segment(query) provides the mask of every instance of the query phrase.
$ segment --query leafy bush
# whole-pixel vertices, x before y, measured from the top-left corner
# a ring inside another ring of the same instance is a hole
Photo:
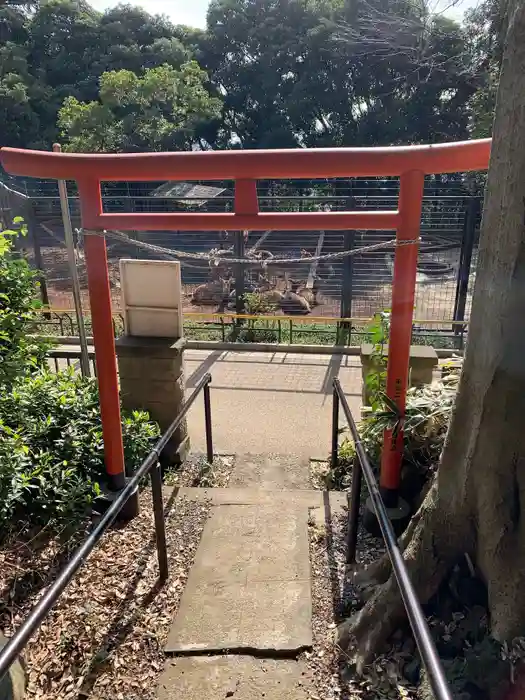
[[[13,249],[12,242],[17,230],[0,231],[0,531],[4,537],[17,522],[17,527],[50,523],[57,526],[76,520],[84,514],[100,491],[99,483],[105,478],[102,430],[97,382],[74,374],[73,370],[52,374],[45,365],[46,346],[30,338],[39,305],[35,300],[36,280],[26,261],[17,255]],[[137,466],[150,449],[151,442],[158,434],[158,426],[149,422],[147,413],[123,414],[124,455],[127,465]],[[24,234],[23,222],[19,220],[16,223]]]
[[[2,397],[0,404],[0,527],[5,533],[10,522],[21,521],[25,524],[43,524],[50,521],[58,525],[77,517],[89,507],[100,490],[99,483],[105,477],[102,430],[96,381],[76,375],[70,370],[54,374],[44,370],[35,375],[23,377],[13,383],[11,394]],[[123,415],[123,433],[126,463],[137,466],[150,449],[152,439],[158,435],[158,428],[149,421],[146,413],[135,412]]]
[[[422,472],[427,472],[435,467],[439,461],[455,401],[459,379],[458,367],[440,380],[421,387],[415,387],[408,390],[405,418],[403,425],[404,445],[404,464]],[[398,421],[397,413],[386,405],[380,410],[370,410],[358,427],[362,443],[373,465],[378,469],[382,447],[384,430],[388,428],[394,429]],[[326,475],[327,485],[331,488],[344,489],[349,487],[356,454],[352,439],[345,438],[339,448],[338,468]]]
[[[254,319],[248,319],[242,328],[233,326],[230,335],[228,339],[242,343],[274,343],[278,342],[278,335],[277,331],[266,327],[262,328],[256,327],[257,321]],[[262,315],[275,312],[278,306],[263,294],[256,292],[247,292],[243,296],[245,314],[258,315]]]
[[[375,314],[367,329],[370,336],[370,341],[373,347],[370,360],[373,370],[367,374],[365,381],[370,404],[373,410],[377,410],[383,404],[383,396],[386,389],[387,367],[387,359],[385,356],[385,347],[388,342],[390,329],[390,312],[384,311]]]
[[[447,366],[441,381],[408,390],[403,425],[404,447],[403,463],[405,475],[410,472],[411,476],[418,474],[425,480],[439,460],[455,400],[461,367],[460,359],[455,357]],[[387,359],[384,354],[385,346],[389,339],[390,325],[390,313],[386,311],[375,314],[367,330],[373,345],[371,359],[372,371],[365,377],[370,406],[363,408],[365,416],[358,427],[361,440],[370,460],[378,475],[384,433],[386,429],[396,430],[400,424],[397,406],[386,394],[386,371]],[[338,464],[336,469],[329,469],[324,477],[328,488],[345,489],[350,486],[352,470],[356,459],[354,442],[346,437],[338,448]]]
[[[276,303],[274,302],[265,295],[257,292],[248,292],[243,295],[245,313],[254,315],[274,312],[278,308]]]
[[[16,218],[12,229],[0,231],[0,386],[8,387],[14,378],[22,374],[38,369],[43,363],[47,346],[42,342],[29,336],[37,320],[37,312],[41,305],[35,296],[37,286],[36,273],[30,269],[26,261],[15,254],[13,250],[13,239],[18,235],[26,235],[27,231],[22,219]]]
[[[278,343],[278,332],[269,328],[264,328],[246,327],[237,332],[235,336],[235,340],[240,343]]]

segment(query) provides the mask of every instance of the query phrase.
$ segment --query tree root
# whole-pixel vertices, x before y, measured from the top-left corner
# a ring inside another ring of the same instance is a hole
[[[381,558],[366,567],[360,571],[354,572],[352,582],[356,586],[360,587],[360,594],[365,601],[369,599],[377,586],[385,584],[388,580],[392,572],[391,562],[387,552]],[[411,519],[405,531],[399,541],[400,552],[404,552],[412,538],[420,519],[420,509]]]
[[[391,571],[390,562],[383,558],[361,574],[355,576],[354,581],[362,585],[368,599],[364,608],[338,626],[336,641],[338,645],[347,652],[358,673],[362,673],[364,668],[381,649],[394,630],[407,617],[396,579]],[[421,603],[426,603],[437,590],[442,580],[449,570],[453,558],[461,555],[461,549],[445,535],[442,540],[440,535],[444,530],[443,524],[448,515],[438,507],[435,484],[419,510],[412,519],[400,542],[404,560],[417,595]]]
[[[339,625],[337,632],[336,643],[342,649],[348,652],[352,664],[356,667],[357,673],[361,674],[394,630],[396,624],[402,620],[404,615],[404,609],[396,583],[392,577],[384,584],[376,587],[365,606],[356,614]]]

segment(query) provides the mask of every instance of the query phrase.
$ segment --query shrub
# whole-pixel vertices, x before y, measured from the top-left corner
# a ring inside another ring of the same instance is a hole
[[[13,250],[13,240],[18,234],[25,235],[27,231],[22,219],[16,218],[12,229],[0,231],[0,386],[8,387],[13,379],[20,375],[38,369],[43,363],[47,346],[41,341],[34,340],[30,334],[37,320],[37,311],[42,305],[35,297],[38,283],[35,272],[30,269],[26,261],[15,254]]]
[[[245,313],[254,315],[270,313],[275,311],[278,308],[275,302],[274,302],[265,295],[257,292],[248,292],[243,295]]]
[[[100,490],[99,483],[105,477],[102,432],[96,381],[75,375],[72,370],[55,374],[44,370],[34,375],[14,380],[11,393],[0,400],[0,527],[5,533],[10,522],[19,521],[27,525],[50,523],[60,525],[85,513]],[[158,428],[148,420],[148,415],[142,411],[123,415],[123,433],[126,463],[135,466],[147,455],[152,441],[158,434]]]
[[[422,473],[431,472],[439,462],[455,401],[460,372],[456,370],[451,372],[440,381],[408,390],[405,417],[403,425],[404,445],[404,464]],[[361,440],[372,464],[378,470],[383,440],[384,430],[388,428],[395,429],[398,420],[395,412],[384,404],[381,410],[369,411],[358,427]],[[337,470],[328,472],[326,478],[328,487],[340,489],[348,488],[356,455],[353,441],[346,437],[339,446]]]
[[[370,358],[370,362],[374,371],[369,372],[366,377],[365,381],[370,404],[373,410],[379,409],[383,402],[383,396],[386,389],[387,367],[387,359],[384,353],[385,347],[388,342],[390,330],[390,311],[383,311],[375,314],[371,322],[367,328],[373,348]]]
[[[30,337],[40,303],[33,301],[37,290],[35,276],[24,259],[17,256],[11,244],[17,230],[0,231],[0,536],[6,536],[15,523],[19,529],[24,526],[49,524],[59,527],[84,515],[100,491],[99,483],[105,478],[102,429],[96,380],[80,377],[71,370],[52,374],[45,364],[46,345]],[[127,465],[135,467],[146,456],[152,441],[158,434],[158,427],[150,422],[145,412],[123,414],[124,455]],[[19,220],[15,224],[24,232],[23,222]]]
[[[235,340],[240,343],[278,343],[278,336],[277,331],[267,328],[246,327],[237,332],[235,336]]]

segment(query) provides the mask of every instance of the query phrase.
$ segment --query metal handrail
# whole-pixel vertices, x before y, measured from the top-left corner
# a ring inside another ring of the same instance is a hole
[[[213,449],[211,419],[210,385],[212,377],[210,373],[206,373],[201,378],[190,396],[175,419],[159,439],[134,475],[115,499],[98,523],[61,572],[58,577],[34,607],[26,619],[0,652],[0,682],[29,640],[41,624],[67,586],[84,563],[104,534],[115,520],[129,498],[133,495],[142,479],[151,471],[152,491],[160,581],[166,581],[168,574],[168,566],[163,503],[162,498],[162,484],[159,460],[164,449],[195,401],[202,389],[204,393],[204,400],[206,431],[207,457],[210,464],[213,460]]]
[[[361,476],[364,475],[373,508],[382,533],[386,548],[421,658],[428,675],[430,685],[436,700],[452,700],[452,696],[428,626],[407,569],[373,471],[362,443],[353,417],[339,380],[336,377],[333,381],[333,411],[331,464],[336,467],[337,461],[339,422],[339,404],[341,405],[350,429],[358,458],[354,464],[349,510],[349,519],[347,541],[347,561],[351,562],[355,561],[355,553],[359,512],[361,484]]]

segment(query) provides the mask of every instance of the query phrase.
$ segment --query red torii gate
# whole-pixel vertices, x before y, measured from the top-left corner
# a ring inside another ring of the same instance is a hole
[[[0,159],[6,171],[14,175],[77,181],[83,228],[92,232],[85,236],[85,251],[100,397],[106,467],[111,487],[118,489],[124,485],[124,464],[117,371],[105,237],[101,234],[104,229],[139,230],[348,230],[395,230],[399,245],[395,252],[387,380],[387,393],[404,415],[407,390],[423,186],[425,174],[475,171],[488,169],[491,139],[456,143],[396,147],[229,151],[131,154],[69,154],[6,148],[0,149]],[[305,179],[356,176],[400,176],[399,209],[392,211],[286,213],[259,213],[256,180],[269,179]],[[100,181],[144,181],[150,180],[235,180],[235,213],[104,213],[102,204]],[[396,436],[386,430],[382,455],[380,484],[388,506],[397,500],[403,447],[403,435],[401,429]]]

